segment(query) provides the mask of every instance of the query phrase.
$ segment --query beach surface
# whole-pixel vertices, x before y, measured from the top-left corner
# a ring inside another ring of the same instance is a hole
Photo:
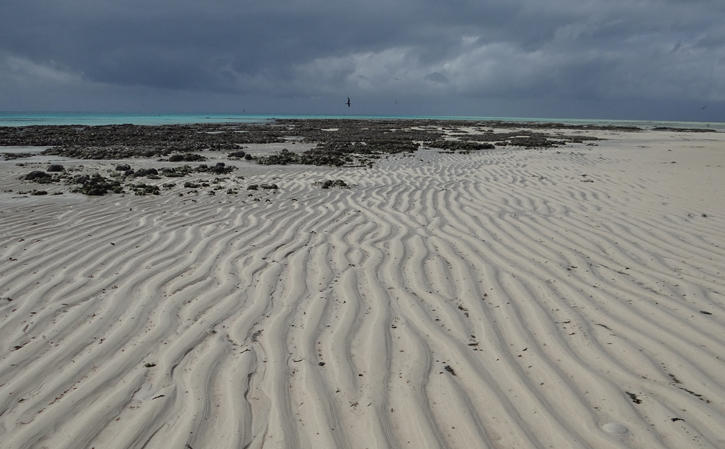
[[[0,164],[0,447],[69,449],[342,448],[725,448],[725,133],[580,131],[605,140],[543,149],[502,148],[464,153],[428,149],[388,156],[365,167],[265,166],[238,160],[236,172],[213,179],[195,173],[182,181],[208,181],[208,188],[183,188],[180,181],[156,195],[111,194],[96,198],[18,179],[53,162],[83,172],[109,172],[118,163],[139,164],[139,160],[83,161],[51,156],[32,156]],[[325,180],[342,180],[349,188],[321,188]],[[273,184],[279,189],[246,190],[249,185]],[[49,195],[18,194],[43,187]]]

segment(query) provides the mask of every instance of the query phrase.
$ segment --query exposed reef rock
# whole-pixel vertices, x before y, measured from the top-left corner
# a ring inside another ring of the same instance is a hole
[[[567,125],[552,123],[528,123],[496,121],[422,120],[403,120],[289,119],[255,123],[232,123],[149,126],[127,125],[87,126],[36,126],[0,128],[0,145],[21,146],[52,146],[42,154],[84,159],[120,159],[134,157],[154,158],[167,157],[170,162],[205,160],[199,151],[225,151],[230,159],[256,160],[262,164],[297,164],[343,166],[368,165],[383,155],[415,151],[421,147],[439,148],[451,151],[470,151],[506,146],[529,148],[545,148],[597,139],[580,135],[564,135],[565,130],[598,130],[639,131],[640,128],[585,125]],[[272,155],[256,156],[240,150],[243,144],[289,143],[291,139],[298,142],[317,144],[314,148],[301,152],[283,151]]]
[[[212,166],[201,164],[194,168],[188,165],[178,167],[146,168],[139,168],[135,170],[128,164],[117,165],[116,170],[106,170],[111,173],[110,178],[105,178],[98,173],[81,175],[70,173],[64,170],[58,173],[51,174],[45,171],[35,170],[21,176],[21,180],[42,184],[60,183],[75,186],[70,190],[75,193],[83,193],[89,195],[103,195],[107,193],[123,193],[125,187],[137,195],[160,195],[160,187],[156,185],[148,185],[143,182],[133,184],[128,181],[138,181],[142,178],[153,180],[162,179],[166,177],[175,178],[187,176],[194,173],[203,173],[209,175],[227,174],[237,169],[233,166],[228,166],[224,163],[220,162]],[[208,183],[204,182],[198,183],[186,182],[183,187],[209,187]],[[166,183],[162,186],[167,189],[173,187],[174,183]],[[263,187],[261,188],[277,189],[276,185],[272,183],[271,187]],[[213,184],[225,178],[214,178]]]
[[[207,159],[203,156],[195,153],[180,154],[178,153],[170,156],[168,160],[171,162],[180,162],[184,161],[189,162],[200,161],[204,161]]]
[[[53,176],[45,172],[41,171],[33,171],[22,177],[25,180],[43,184],[53,182]]]
[[[337,188],[348,189],[351,187],[344,181],[340,179],[334,180],[328,180],[316,182],[315,181],[314,185],[319,186],[323,189]]]
[[[72,180],[74,184],[81,184],[70,191],[76,193],[82,193],[88,195],[100,196],[110,192],[115,193],[122,193],[123,189],[119,181],[106,178],[97,173],[96,174],[79,176]]]
[[[711,132],[718,132],[714,129],[700,128],[687,128],[665,127],[654,127],[652,131],[659,131],[682,132],[702,133]]]
[[[427,144],[428,146],[434,148],[438,148],[450,151],[466,151],[489,150],[496,149],[495,145],[487,142],[483,143],[479,142],[462,141],[450,140],[439,140]]]

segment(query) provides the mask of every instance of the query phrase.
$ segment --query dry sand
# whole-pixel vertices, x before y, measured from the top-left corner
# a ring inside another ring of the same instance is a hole
[[[262,167],[243,163],[224,186],[239,185],[240,195],[179,195],[180,186],[157,196],[32,196],[0,192],[0,446],[4,448],[493,448],[725,448],[725,135],[664,132],[618,133],[599,131],[599,147],[578,145],[546,150],[505,149],[467,154],[443,154],[430,150],[383,159],[373,168]],[[33,166],[18,167],[14,161],[0,163],[0,191],[43,187],[16,180]],[[343,178],[353,188],[322,190],[314,181]],[[281,190],[246,192],[246,184],[275,182]],[[83,162],[86,168],[111,167],[110,162]]]

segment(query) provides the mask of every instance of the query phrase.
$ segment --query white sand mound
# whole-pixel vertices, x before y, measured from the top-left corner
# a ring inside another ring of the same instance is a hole
[[[429,152],[383,160],[374,168],[253,167],[233,174],[246,176],[237,195],[187,195],[179,185],[157,197],[70,195],[35,197],[0,192],[0,448],[36,448],[438,448],[645,448],[725,447],[725,140],[722,134],[607,133],[608,141],[549,150],[495,150],[464,155]],[[16,179],[24,169],[13,164],[2,167],[2,189],[29,189]],[[338,178],[355,187],[322,189],[313,182]],[[280,191],[245,191],[244,184],[277,183]]]
[[[627,434],[629,432],[628,428],[618,423],[605,423],[601,428],[607,432],[614,434],[621,435]]]

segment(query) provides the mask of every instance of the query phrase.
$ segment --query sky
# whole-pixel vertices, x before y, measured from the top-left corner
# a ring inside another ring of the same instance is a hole
[[[1,0],[0,5],[0,111],[285,114],[457,116],[656,120],[725,121],[725,0],[368,0],[356,2],[341,0]]]

